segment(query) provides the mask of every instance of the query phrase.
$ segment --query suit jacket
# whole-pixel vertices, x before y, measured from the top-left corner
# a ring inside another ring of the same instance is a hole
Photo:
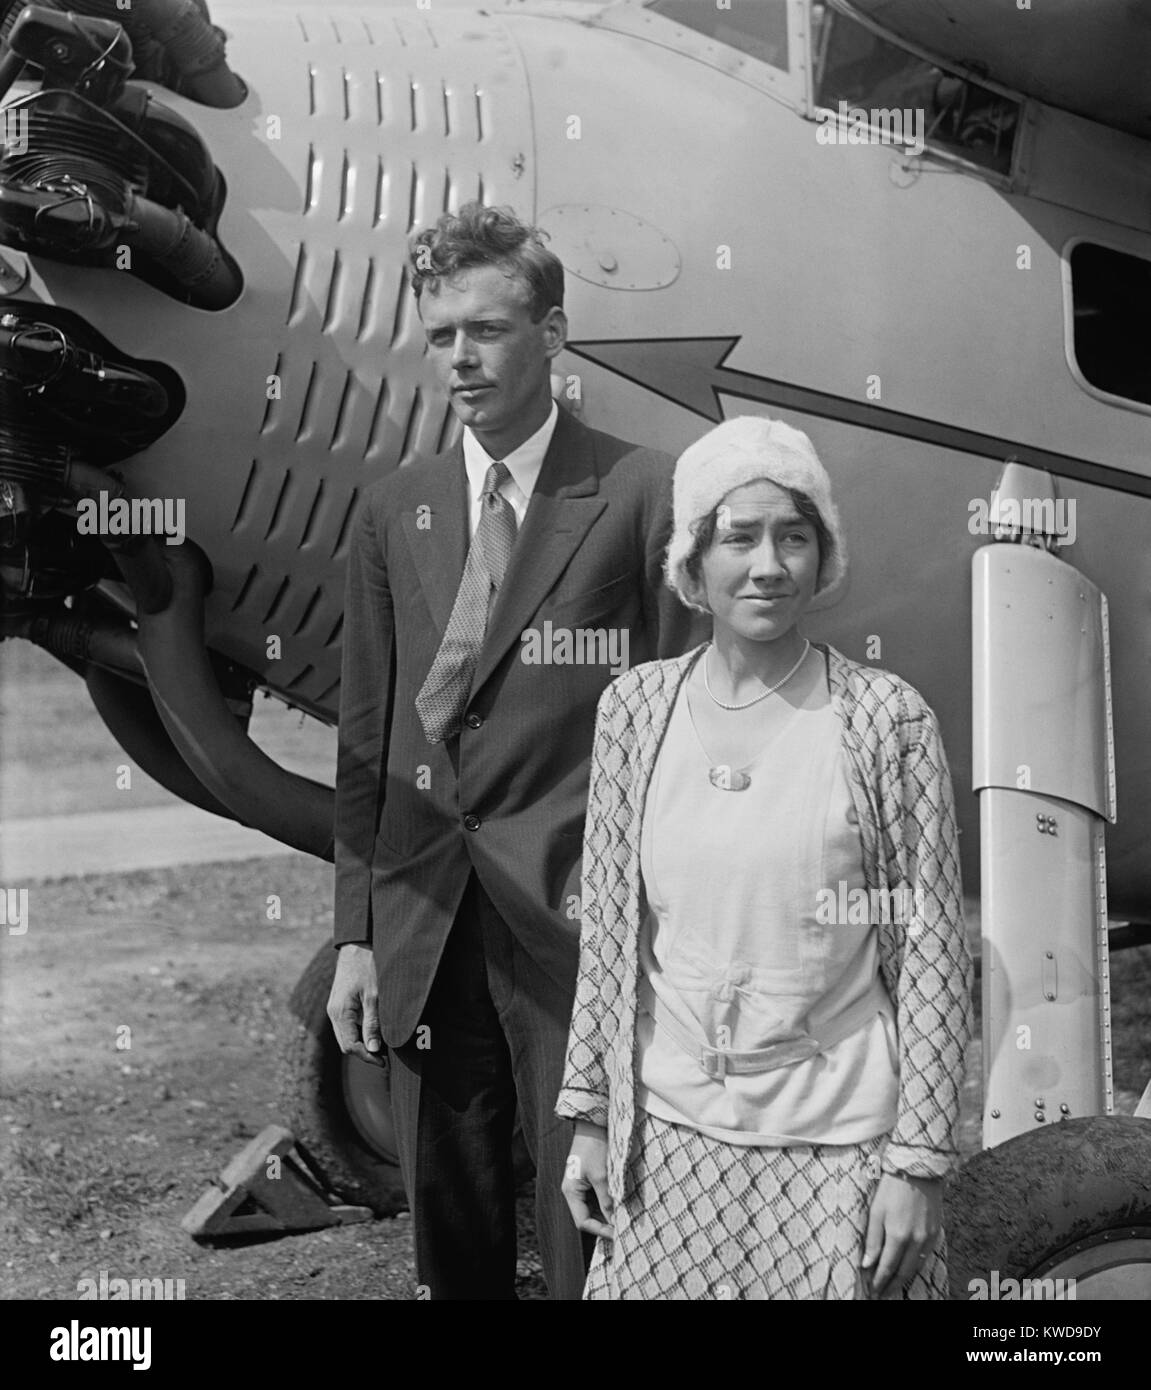
[[[911,921],[879,923],[880,972],[896,1012],[900,1057],[897,1117],[882,1159],[883,1170],[923,1177],[944,1176],[958,1164],[957,1133],[966,1048],[973,1026],[971,956],[963,923],[958,841],[950,776],[935,716],[915,689],[890,673],[853,662],[833,648],[817,644],[828,655],[830,698],[840,721],[862,844],[867,889],[911,890],[916,908]],[[629,1188],[628,1163],[635,1134],[635,1042],[639,931],[647,910],[640,867],[640,828],[647,787],[678,691],[702,648],[676,660],[660,661],[628,672],[606,690],[597,713],[584,853],[583,916],[580,967],[564,1079],[556,1109],[561,1116],[589,1121],[608,1128],[608,1183],[617,1203]]]
[[[379,978],[381,1032],[392,1047],[407,1041],[418,1023],[443,947],[472,868],[521,945],[558,981],[573,991],[578,958],[580,858],[596,703],[614,674],[601,647],[564,648],[565,632],[627,633],[629,665],[683,650],[699,637],[699,624],[663,584],[662,565],[670,530],[672,460],[587,428],[562,409],[493,609],[460,735],[431,746],[413,704],[436,655],[455,599],[470,542],[462,443],[443,455],[398,469],[365,492],[352,535],[346,590],[336,796],[335,942],[372,942]]]

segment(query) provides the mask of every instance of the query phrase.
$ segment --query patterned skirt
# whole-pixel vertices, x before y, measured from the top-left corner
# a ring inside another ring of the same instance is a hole
[[[632,1161],[633,1186],[625,1203],[615,1209],[613,1240],[598,1239],[583,1296],[587,1299],[683,1300],[848,1300],[866,1297],[859,1276],[871,1199],[879,1179],[878,1161],[886,1136],[851,1145],[772,1147],[735,1146],[641,1112],[637,1115],[638,1147]],[[946,1249],[943,1233],[903,1292],[903,1299],[946,1299],[947,1291]]]

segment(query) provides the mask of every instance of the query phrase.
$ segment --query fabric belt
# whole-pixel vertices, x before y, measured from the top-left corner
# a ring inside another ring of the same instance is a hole
[[[891,1004],[881,979],[877,976],[865,994],[855,1003],[822,1026],[800,1035],[757,1050],[740,1052],[716,1048],[702,1042],[665,1008],[657,1015],[653,1009],[641,1008],[661,1028],[698,1062],[705,1074],[716,1080],[730,1074],[738,1075],[761,1073],[807,1060],[854,1033],[872,1020],[877,1013],[892,1018]]]

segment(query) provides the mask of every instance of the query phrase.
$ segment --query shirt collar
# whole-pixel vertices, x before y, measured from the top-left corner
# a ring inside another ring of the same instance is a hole
[[[531,498],[558,419],[558,409],[553,399],[549,414],[543,425],[518,447],[503,458],[513,481],[527,499]],[[465,427],[462,433],[464,459],[471,495],[476,498],[481,495],[484,481],[493,460],[470,429]]]

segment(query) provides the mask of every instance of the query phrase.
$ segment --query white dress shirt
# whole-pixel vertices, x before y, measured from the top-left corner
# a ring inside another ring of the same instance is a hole
[[[558,419],[558,409],[553,399],[549,416],[538,430],[502,460],[507,466],[510,476],[501,486],[500,492],[511,504],[516,515],[517,527],[521,526]],[[462,433],[464,459],[468,482],[469,508],[469,535],[474,533],[479,521],[483,486],[488,470],[496,460],[490,457],[470,428],[465,427]]]

